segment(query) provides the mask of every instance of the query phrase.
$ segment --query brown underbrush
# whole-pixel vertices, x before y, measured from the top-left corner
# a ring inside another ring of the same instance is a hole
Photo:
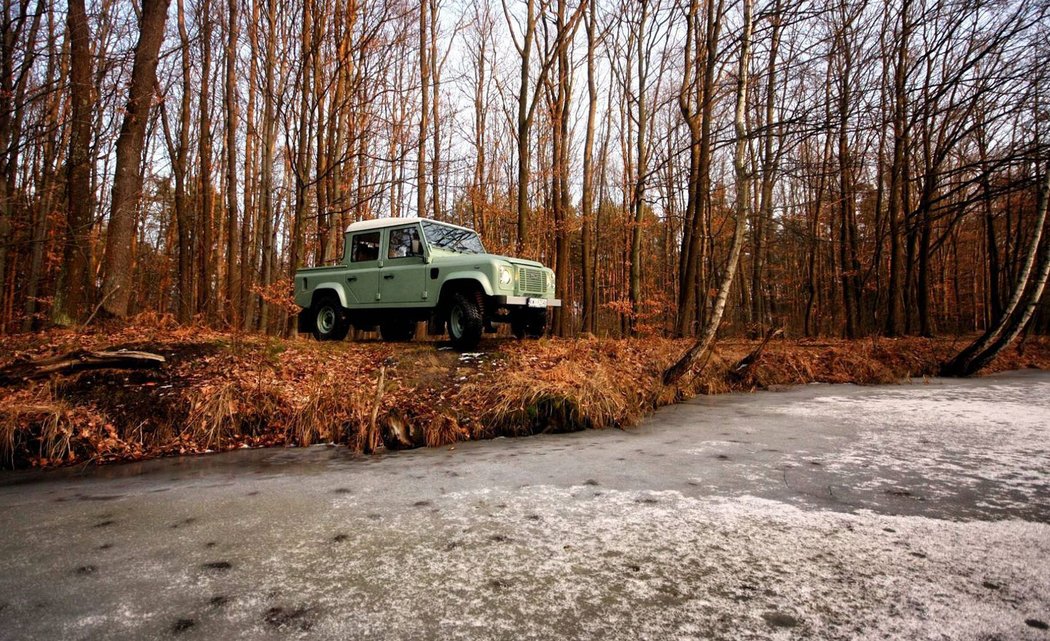
[[[88,333],[57,331],[0,338],[0,365],[82,349],[123,348],[156,352],[167,359],[163,367],[152,370],[99,370],[0,387],[0,466],[10,468],[108,462],[266,446],[306,446],[318,443],[343,444],[357,450],[450,445],[459,441],[550,432],[627,427],[656,408],[694,395],[756,390],[811,382],[876,384],[932,375],[966,343],[964,339],[773,340],[748,368],[738,366],[759,344],[749,340],[720,341],[700,372],[667,389],[660,382],[661,373],[690,343],[665,339],[485,340],[477,354],[460,354],[435,341],[392,344],[371,340],[323,343],[154,325]],[[1050,340],[1033,338],[1003,353],[989,371],[1050,367]]]

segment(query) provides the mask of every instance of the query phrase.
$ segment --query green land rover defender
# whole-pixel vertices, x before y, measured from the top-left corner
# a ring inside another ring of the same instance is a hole
[[[295,301],[302,309],[298,319],[299,333],[311,333],[319,340],[342,340],[352,326],[368,332],[377,328],[385,341],[411,340],[419,322],[428,321],[428,334],[439,335],[448,333],[454,346],[462,351],[475,348],[484,332],[496,332],[496,323],[509,323],[515,337],[540,337],[547,328],[548,308],[562,305],[555,295],[553,271],[534,261],[487,254],[477,233],[467,228],[420,218],[386,218],[353,223],[345,233],[344,256],[338,265],[299,269],[295,276]]]

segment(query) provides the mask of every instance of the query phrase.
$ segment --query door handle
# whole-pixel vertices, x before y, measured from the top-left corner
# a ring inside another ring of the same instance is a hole
[[[350,276],[348,277],[347,278],[347,282],[354,282],[358,279],[357,278],[356,276]]]
[[[393,279],[396,276],[393,274],[386,274],[388,275],[384,275],[384,279],[389,280]]]

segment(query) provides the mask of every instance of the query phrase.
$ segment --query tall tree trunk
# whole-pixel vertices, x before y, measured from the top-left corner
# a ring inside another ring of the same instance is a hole
[[[199,96],[199,127],[198,154],[199,169],[198,182],[199,206],[197,210],[198,240],[199,238],[198,257],[197,313],[205,314],[210,321],[213,309],[213,289],[214,265],[212,260],[214,240],[213,235],[213,221],[214,207],[212,185],[212,160],[211,93],[211,54],[212,24],[210,0],[202,0],[199,10],[201,18],[200,46],[201,50],[201,84]]]
[[[419,4],[419,53],[421,100],[419,126],[419,134],[417,148],[417,198],[416,215],[420,217],[426,217],[427,211],[427,194],[426,181],[427,171],[426,162],[427,138],[431,113],[430,97],[431,83],[431,63],[428,44],[429,24],[428,18],[429,0],[421,0]]]
[[[267,0],[267,35],[265,57],[263,67],[264,78],[262,131],[263,135],[260,161],[261,221],[259,238],[261,267],[260,280],[260,287],[264,290],[271,285],[273,277],[274,226],[276,217],[276,209],[274,205],[274,194],[273,167],[275,159],[276,129],[275,104],[279,97],[275,95],[276,87],[276,31],[277,27],[276,0]],[[259,312],[259,328],[265,332],[270,332],[270,307],[265,297],[260,294],[258,298]]]
[[[186,24],[183,0],[177,0],[177,17],[181,51],[182,91],[178,138],[174,161],[173,171],[175,179],[175,207],[178,242],[178,320],[182,323],[187,323],[192,319],[195,305],[193,275],[193,248],[194,244],[192,208],[186,189],[191,120],[191,91],[192,85],[191,62],[191,44]]]
[[[982,196],[983,216],[988,264],[988,288],[987,299],[992,320],[1002,317],[1002,296],[1000,292],[1000,282],[1001,273],[998,243],[995,225],[995,218],[992,203],[991,185],[986,175],[982,180]]]
[[[2,42],[0,49],[0,94],[4,99],[0,104],[0,334],[4,331],[5,317],[3,313],[4,291],[7,285],[6,272],[12,225],[14,193],[13,186],[8,178],[13,168],[9,166],[9,150],[13,147],[12,143],[16,138],[13,134],[15,105],[12,99],[15,93],[15,82],[14,65],[20,26],[23,22],[28,3],[23,2],[18,16],[13,15],[13,0],[3,0],[3,13],[0,17],[0,35]]]
[[[240,230],[238,224],[238,165],[237,150],[238,100],[236,68],[239,41],[239,8],[240,0],[228,0],[228,38],[226,52],[225,102],[226,120],[226,207],[227,227],[225,304],[228,323],[235,328],[240,328],[241,320],[240,265]]]
[[[765,259],[768,250],[766,246],[766,225],[772,223],[773,215],[773,194],[776,177],[776,157],[774,149],[777,128],[774,124],[776,99],[776,88],[779,44],[782,24],[782,0],[776,0],[771,18],[772,24],[769,58],[767,67],[764,124],[760,202],[757,213],[753,217],[753,253],[751,277],[751,310],[753,322],[763,327],[770,324],[769,310],[766,302],[764,281]]]
[[[527,246],[529,218],[528,189],[531,159],[530,152],[530,141],[531,117],[529,105],[531,92],[529,80],[531,56],[536,24],[535,9],[535,0],[527,0],[526,22],[523,45],[520,51],[521,57],[517,120],[517,157],[518,161],[517,186],[517,229],[516,250],[519,255],[525,255]]]
[[[130,299],[133,268],[132,243],[134,238],[137,211],[140,200],[143,178],[141,160],[148,117],[155,83],[159,49],[164,37],[164,28],[169,0],[143,0],[140,21],[140,33],[135,49],[129,94],[122,127],[116,146],[116,165],[112,194],[112,210],[108,227],[104,262],[103,301],[102,308],[107,314],[119,318],[126,318]]]
[[[245,140],[243,215],[240,244],[241,255],[240,266],[240,299],[239,304],[243,317],[242,329],[249,330],[254,327],[253,310],[251,293],[254,276],[258,265],[256,261],[257,249],[252,243],[254,227],[258,222],[257,197],[259,188],[256,164],[256,143],[258,136],[255,124],[259,50],[258,45],[258,33],[261,16],[261,0],[252,0],[252,15],[248,24],[249,50],[249,69]]]
[[[845,14],[849,10],[843,5],[843,23],[838,37],[843,59],[839,72],[838,129],[837,136],[839,214],[839,257],[845,322],[844,331],[846,338],[853,339],[859,335],[859,289],[856,285],[859,278],[859,261],[857,257],[853,167],[848,131],[851,102],[852,79],[854,50],[848,34],[852,27],[852,17]]]
[[[32,68],[38,50],[36,36],[44,11],[44,0],[39,0],[33,11],[29,13],[29,0],[22,0],[14,12],[14,2],[5,0],[0,18],[0,96],[4,96],[0,103],[0,291],[9,286],[7,305],[3,304],[4,295],[0,294],[0,310],[6,309],[8,314],[0,314],[0,333],[13,308],[13,301],[16,284],[17,267],[9,278],[5,278],[9,247],[12,243],[13,221],[16,210],[14,205],[21,195],[17,193],[18,177],[23,168],[19,161],[22,148],[22,129],[27,103],[26,92],[30,74],[25,72]],[[23,37],[28,19],[32,19],[27,34]],[[12,268],[19,261],[17,252],[12,262]],[[19,63],[19,72],[15,73],[16,59]],[[25,43],[23,48],[19,46],[20,40]]]
[[[64,324],[80,320],[92,299],[93,288],[91,280],[91,245],[90,233],[93,218],[94,198],[91,182],[91,131],[95,101],[92,78],[93,62],[90,46],[91,38],[84,0],[68,0],[67,24],[70,52],[70,92],[71,112],[69,152],[67,161],[66,206],[67,217],[62,272],[52,312],[55,323]]]
[[[488,175],[487,154],[488,138],[487,115],[488,111],[487,90],[489,79],[489,56],[488,47],[492,34],[492,24],[488,4],[481,7],[475,5],[475,23],[477,31],[477,48],[472,57],[474,69],[473,105],[474,109],[474,144],[476,155],[470,194],[472,223],[475,230],[487,241],[488,232],[487,216],[488,200],[488,189],[486,183]]]
[[[441,193],[440,191],[442,174],[441,155],[440,85],[443,62],[439,62],[437,51],[438,25],[438,9],[437,0],[426,0],[430,5],[429,16],[430,80],[432,87],[431,101],[433,134],[432,138],[433,154],[431,162],[432,217],[439,219],[443,217]]]
[[[735,219],[735,229],[729,257],[720,285],[712,313],[700,338],[684,355],[663,373],[663,385],[674,385],[702,357],[706,354],[714,340],[720,325],[725,306],[737,269],[744,240],[750,202],[750,177],[747,173],[746,155],[748,143],[748,137],[746,117],[747,91],[752,29],[752,0],[743,0],[743,32],[741,38],[741,50],[737,76],[734,126],[735,136],[734,165],[736,185],[736,193],[734,209]]]
[[[568,51],[572,38],[566,19],[566,0],[557,0],[557,54],[558,76],[553,104],[552,141],[552,199],[555,227],[555,249],[556,289],[564,299],[569,299],[568,284],[572,267],[570,263],[570,248],[571,244],[569,219],[570,201],[568,184],[569,164],[569,113],[571,97],[571,70]],[[570,332],[570,305],[564,305],[554,310],[554,333],[559,336],[567,336]]]
[[[314,0],[306,0],[303,13],[304,17],[301,32],[302,41],[301,80],[299,100],[299,118],[293,174],[295,183],[294,198],[294,207],[290,227],[288,277],[292,277],[304,259],[305,239],[305,228],[308,205],[308,193],[311,175],[311,162],[310,147],[312,136],[314,101],[316,97],[314,93],[315,85],[311,78],[314,70],[314,57],[318,55],[319,42],[315,42],[313,21],[315,16]],[[289,316],[285,318],[284,333],[289,336],[295,332],[295,317]]]
[[[645,96],[648,77],[648,53],[645,49],[646,32],[649,6],[648,0],[641,0],[641,15],[638,30],[637,77],[637,124],[635,181],[632,192],[633,223],[631,227],[630,271],[629,280],[629,297],[631,305],[631,315],[629,319],[629,332],[635,335],[637,320],[642,312],[641,273],[642,269],[641,242],[643,232],[644,198],[648,168],[647,139],[647,124],[649,119]]]
[[[910,0],[902,0],[900,15],[901,24],[894,68],[894,104],[893,131],[894,141],[888,200],[890,255],[887,312],[884,333],[892,337],[900,335],[899,308],[902,301],[901,273],[901,215],[909,210],[903,201],[905,188],[903,184],[908,138],[906,131],[907,125],[907,86],[908,45],[910,40]]]
[[[39,305],[42,294],[48,236],[51,223],[49,219],[55,201],[57,166],[62,157],[60,136],[43,142],[39,156],[39,170],[35,188],[35,206],[31,210],[31,244],[29,268],[25,286],[22,327],[25,332],[41,327],[42,316],[39,312]],[[54,6],[49,4],[46,10],[48,27],[46,69],[44,75],[45,86],[55,86],[64,72],[59,70],[60,59],[55,31]],[[62,121],[62,104],[64,100],[60,93],[52,92],[45,99],[41,111],[45,122],[57,124]]]
[[[706,308],[705,267],[710,240],[711,209],[710,180],[712,149],[712,123],[717,84],[715,75],[718,65],[718,44],[721,32],[723,4],[722,0],[706,0],[706,27],[701,41],[698,25],[694,27],[695,38],[689,40],[697,49],[693,65],[702,62],[698,92],[699,112],[688,118],[690,130],[690,157],[689,198],[692,202],[687,214],[688,228],[683,236],[684,269],[680,285],[676,333],[680,336],[692,335],[695,321],[704,321],[701,310]],[[692,4],[689,13],[695,17],[696,7]],[[699,56],[701,45],[705,56]],[[683,107],[684,112],[689,113],[691,108]]]
[[[597,95],[597,87],[594,62],[597,31],[596,16],[596,2],[592,0],[589,5],[586,25],[587,37],[587,73],[588,95],[586,129],[584,149],[581,208],[582,227],[581,234],[581,278],[582,300],[582,332],[594,334],[596,330],[595,308],[594,301],[595,296],[593,224],[594,206],[593,200],[594,182],[593,156]]]

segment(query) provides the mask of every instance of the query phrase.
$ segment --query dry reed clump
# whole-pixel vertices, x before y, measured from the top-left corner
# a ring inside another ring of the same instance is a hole
[[[765,389],[769,387],[813,383],[893,384],[912,377],[934,375],[940,363],[953,351],[944,341],[912,338],[908,339],[828,340],[819,342],[797,341],[779,341],[772,343],[741,376],[731,364],[723,372],[714,374],[714,379],[723,378],[731,390],[746,390]],[[737,346],[733,356],[744,356],[743,348]]]
[[[193,401],[181,434],[206,449],[221,448],[224,443],[240,435],[240,424],[239,405],[241,397],[239,386],[236,381],[224,381],[215,385],[207,384],[196,390],[197,399]]]
[[[472,435],[470,430],[459,423],[456,418],[445,415],[439,415],[425,425],[423,430],[425,445],[429,447],[440,447],[470,439]]]
[[[902,377],[890,366],[862,350],[828,348],[817,351],[804,350],[776,351],[764,354],[750,369],[748,376],[741,386],[746,388],[759,389],[777,386],[803,384],[813,382],[871,384],[898,382]]]
[[[46,384],[40,387],[4,394],[0,399],[0,468],[44,467],[73,462],[85,458],[102,460],[115,443],[121,439],[103,417],[87,409],[74,407],[58,395],[54,385]]]
[[[294,445],[303,447],[318,443],[353,442],[367,423],[372,393],[352,385],[334,372],[323,372],[315,376],[280,380],[272,376],[259,377],[249,373],[231,373],[223,380],[205,383],[185,392],[189,408],[179,440],[195,449],[228,449],[232,446],[249,445]]]
[[[46,466],[75,461],[79,454],[92,448],[77,424],[78,415],[74,407],[56,396],[54,385],[47,384],[35,389],[21,390],[4,395],[0,401],[0,467],[13,467],[29,464]]]
[[[469,398],[469,403],[483,409],[471,433],[473,439],[501,435],[525,435],[543,432],[559,432],[626,426],[657,405],[660,397],[659,373],[670,342],[654,340],[650,349],[625,341],[589,340],[540,343],[531,349],[518,347],[492,376],[492,380],[467,384],[457,396]]]
[[[348,384],[347,379],[337,376],[330,371],[325,374],[286,391],[283,399],[289,408],[288,417],[284,429],[286,443],[304,447],[316,443],[360,442],[363,447],[370,436],[366,433],[376,396],[375,391]]]

